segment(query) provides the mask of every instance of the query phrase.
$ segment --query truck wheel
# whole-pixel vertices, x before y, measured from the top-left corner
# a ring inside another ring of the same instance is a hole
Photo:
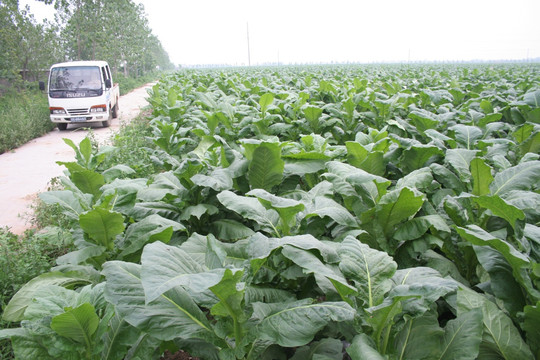
[[[109,115],[107,120],[103,121],[102,122],[102,126],[105,127],[109,127],[110,125],[110,121],[112,118],[112,114],[113,110],[112,109],[110,110],[108,115]]]
[[[67,125],[69,124],[66,123],[57,123],[57,128],[62,131],[67,129]]]
[[[115,105],[112,110],[112,118],[115,118],[115,120],[118,116],[118,104],[115,104]]]

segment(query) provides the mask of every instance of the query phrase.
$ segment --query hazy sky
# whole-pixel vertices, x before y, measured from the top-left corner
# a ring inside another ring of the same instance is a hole
[[[273,63],[346,62],[411,61],[430,60],[472,60],[523,59],[540,57],[540,27],[538,23],[540,0],[457,0],[449,1],[427,0],[326,0],[274,0],[270,1],[248,0],[133,0],[143,4],[154,34],[158,36],[173,62],[177,64],[217,64],[248,65],[248,26],[251,64]],[[20,0],[20,4],[29,3],[32,11],[39,17],[41,6],[34,0]]]

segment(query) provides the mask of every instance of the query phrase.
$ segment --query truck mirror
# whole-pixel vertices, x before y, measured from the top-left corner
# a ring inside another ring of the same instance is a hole
[[[107,88],[111,88],[112,86],[111,81],[110,79],[106,79],[105,82],[105,87]]]
[[[39,89],[42,91],[46,90],[45,89],[45,83],[43,81],[39,81]]]

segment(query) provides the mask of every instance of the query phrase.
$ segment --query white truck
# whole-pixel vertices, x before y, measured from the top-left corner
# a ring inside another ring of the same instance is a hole
[[[51,121],[57,125],[58,129],[65,130],[70,123],[93,123],[100,122],[104,127],[108,127],[112,119],[117,117],[118,113],[119,85],[113,83],[112,74],[108,63],[104,61],[76,61],[55,64],[50,69],[48,85],[48,96]],[[45,91],[45,84],[40,82],[40,88]]]

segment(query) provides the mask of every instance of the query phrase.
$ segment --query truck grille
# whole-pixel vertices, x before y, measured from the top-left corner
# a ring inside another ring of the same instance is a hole
[[[89,111],[87,108],[84,108],[80,109],[67,109],[68,114],[73,115],[86,115],[90,112]]]

